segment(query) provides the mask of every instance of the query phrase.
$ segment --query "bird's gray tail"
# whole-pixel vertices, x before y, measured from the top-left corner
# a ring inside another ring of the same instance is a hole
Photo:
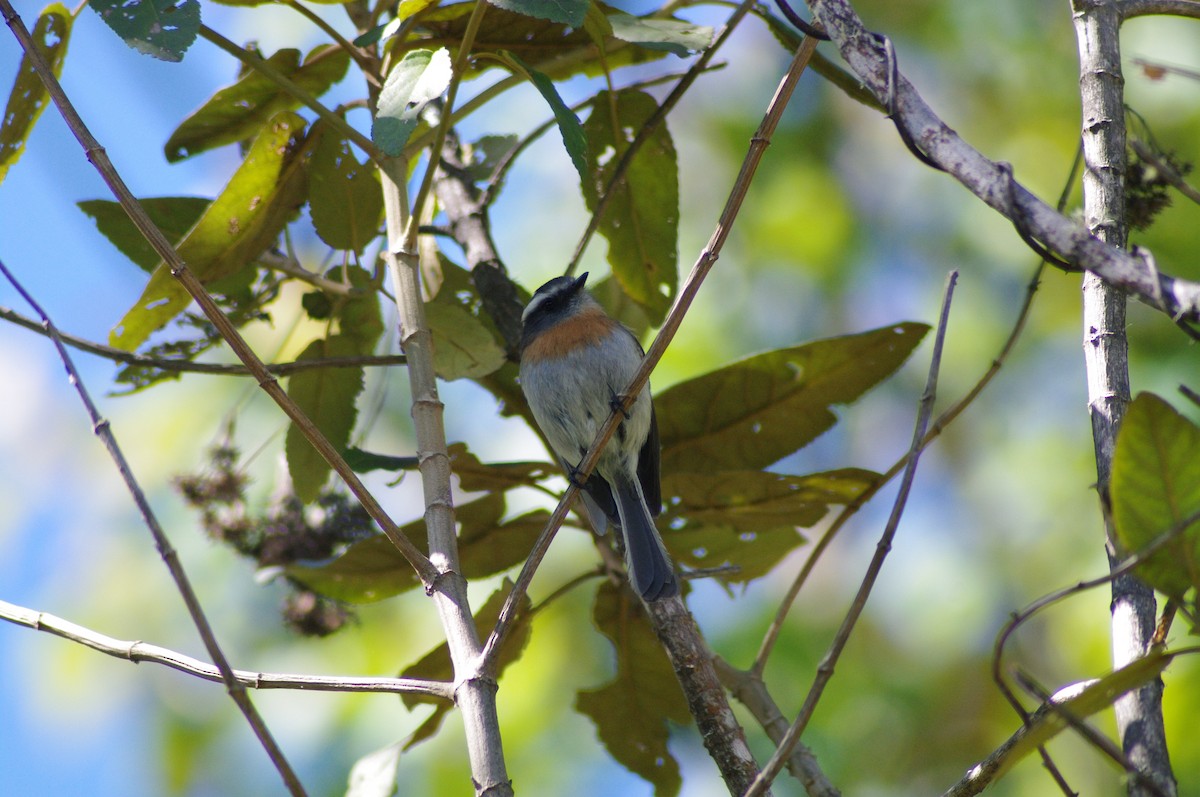
[[[647,601],[676,596],[679,590],[678,583],[674,570],[645,501],[641,487],[637,479],[616,478],[613,485],[625,546],[627,566],[631,583],[636,591]]]

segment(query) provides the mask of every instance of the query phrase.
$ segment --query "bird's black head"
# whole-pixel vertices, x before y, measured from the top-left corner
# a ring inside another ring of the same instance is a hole
[[[588,274],[586,272],[577,278],[566,276],[557,277],[547,282],[537,289],[524,311],[522,315],[523,326],[522,347],[535,335],[579,310],[592,300],[584,289]]]

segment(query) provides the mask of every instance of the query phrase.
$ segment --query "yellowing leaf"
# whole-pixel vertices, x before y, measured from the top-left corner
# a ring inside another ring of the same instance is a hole
[[[48,94],[29,57],[23,55],[0,124],[0,183],[2,183],[10,166],[16,162],[23,153],[25,142],[48,101]],[[69,10],[59,3],[53,3],[43,10],[31,32],[31,38],[38,52],[50,67],[55,76],[60,76],[74,19]]]
[[[837,422],[829,406],[850,403],[898,369],[929,329],[926,325],[907,322],[864,333],[827,339],[752,356],[673,387],[656,397],[662,452],[662,471],[759,470],[798,450]]]
[[[256,136],[268,121],[281,112],[299,107],[300,102],[256,70],[251,69],[235,83],[218,91],[197,110],[187,117],[172,134],[164,148],[168,161],[175,162],[217,147],[246,140]],[[349,62],[348,53],[334,45],[324,45],[313,50],[301,65],[299,51],[291,48],[282,49],[266,59],[266,63],[311,94],[319,97],[345,76]]]
[[[241,166],[177,248],[179,255],[199,279],[206,284],[238,272],[270,245],[302,203],[306,192],[306,177],[302,158],[292,153],[294,141],[304,129],[305,121],[295,113],[285,112],[273,119],[254,142]],[[186,308],[191,299],[163,263],[155,269],[141,296],[109,335],[110,345],[128,350],[135,350],[155,331],[165,325]]]

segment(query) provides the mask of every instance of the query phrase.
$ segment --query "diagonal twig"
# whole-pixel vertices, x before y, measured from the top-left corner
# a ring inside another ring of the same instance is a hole
[[[292,795],[300,797],[307,793],[247,694],[244,685],[236,679],[219,645],[175,550],[166,536],[119,446],[108,422],[101,417],[54,326],[41,307],[0,261],[0,272],[42,319],[70,379],[81,399],[91,420],[94,432],[104,443],[154,540],[156,546],[170,573],[207,650],[221,676],[228,692],[247,720]]]
[[[425,585],[431,585],[438,575],[436,567],[407,538],[324,435],[287,394],[223,312],[156,225],[150,219],[112,164],[104,149],[90,132],[38,50],[9,0],[0,0],[0,11],[46,87],[48,93],[87,156],[139,231],[150,244],[238,357],[250,371],[261,387],[276,403],[339,476],[408,562],[413,566]]]
[[[817,673],[799,714],[756,780],[745,793],[745,797],[763,794],[784,765],[807,725],[834,671],[835,666],[865,606],[891,547],[911,489],[923,441],[931,418],[951,300],[958,273],[952,270],[947,279],[926,386],[922,395],[907,463],[891,513],[857,593],[835,637],[817,669]]]

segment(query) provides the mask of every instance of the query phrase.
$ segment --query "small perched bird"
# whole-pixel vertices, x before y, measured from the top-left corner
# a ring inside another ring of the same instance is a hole
[[[643,359],[643,351],[633,332],[607,315],[584,287],[588,273],[576,278],[558,277],[539,287],[524,311],[521,347],[520,383],[536,420],[572,480],[599,427],[607,419]],[[597,533],[604,534],[610,522],[622,531],[630,580],[635,590],[647,601],[678,595],[678,581],[653,520],[661,511],[660,460],[658,430],[648,383],[632,403],[585,484],[580,485],[589,517]]]

